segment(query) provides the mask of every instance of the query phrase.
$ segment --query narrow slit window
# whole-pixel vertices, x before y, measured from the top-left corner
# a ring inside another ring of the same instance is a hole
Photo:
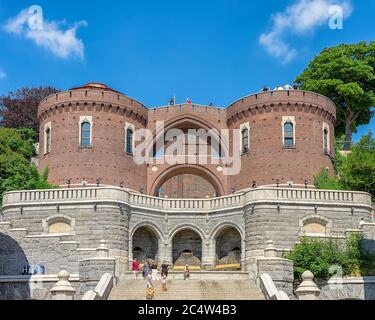
[[[293,123],[290,122],[286,122],[284,125],[284,146],[289,148],[294,146],[294,127]]]
[[[329,152],[328,139],[328,130],[325,128],[323,132],[323,147],[324,153],[328,153]]]
[[[84,147],[90,147],[91,145],[91,124],[88,122],[86,121],[81,124],[81,146]]]
[[[51,132],[50,128],[47,128],[45,133],[46,141],[46,148],[45,153],[50,153],[51,147]]]
[[[246,128],[242,130],[242,153],[247,153],[249,150],[249,130]]]
[[[126,153],[131,154],[133,154],[133,132],[129,127],[126,131]]]

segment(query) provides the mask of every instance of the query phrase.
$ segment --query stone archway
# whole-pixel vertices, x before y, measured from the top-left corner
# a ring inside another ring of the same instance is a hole
[[[142,263],[146,260],[149,260],[157,264],[159,259],[159,240],[157,234],[151,227],[145,226],[141,226],[133,233],[132,240],[132,249],[133,259],[135,258]]]
[[[31,276],[29,270],[30,264],[26,255],[26,254],[20,244],[17,240],[6,234],[0,232],[0,276],[14,276],[19,277],[22,273],[26,279],[24,280],[28,280]],[[17,289],[11,290],[6,290],[0,293],[0,301],[1,298],[9,300],[28,300],[32,298],[32,294],[29,282],[25,281],[18,285]]]
[[[221,139],[220,129],[216,127],[215,124],[210,122],[205,119],[195,115],[194,116],[183,114],[184,115],[177,116],[171,119],[164,123],[163,130],[154,130],[152,134],[153,138],[147,146],[146,149],[149,155],[150,154],[158,151],[154,148],[156,148],[157,141],[164,146],[164,135],[168,130],[173,129],[204,129],[212,135],[212,139],[222,142],[222,152],[225,154],[229,154],[229,147],[226,141]],[[163,141],[160,143],[160,139]]]
[[[200,177],[208,182],[212,187],[215,190],[216,196],[221,196],[225,194],[223,185],[220,181],[217,176],[208,169],[202,166],[198,165],[193,165],[185,164],[183,165],[176,165],[171,167],[167,169],[158,176],[151,187],[151,193],[153,196],[157,196],[159,192],[160,187],[164,185],[167,181],[176,176],[187,174],[190,175],[194,175]]]
[[[232,265],[241,264],[242,246],[242,238],[240,233],[235,227],[231,226],[223,226],[217,233],[214,239],[215,243],[215,252],[216,258],[215,265]]]
[[[194,267],[201,267],[202,261],[202,239],[198,233],[190,229],[184,229],[177,232],[174,236],[172,240],[172,260],[175,267],[181,267],[187,265]]]

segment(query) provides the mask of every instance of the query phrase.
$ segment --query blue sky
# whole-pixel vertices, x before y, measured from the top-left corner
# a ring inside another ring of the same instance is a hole
[[[233,0],[115,1],[78,0],[52,1],[35,1],[0,0],[0,94],[25,86],[42,85],[52,85],[61,89],[67,89],[92,81],[102,82],[150,106],[165,105],[174,92],[179,103],[189,97],[193,102],[205,104],[212,102],[222,107],[241,97],[257,91],[266,84],[272,87],[292,82],[312,58],[324,48],[342,43],[351,43],[375,39],[374,17],[375,13],[375,0],[269,0],[266,5],[264,1]],[[43,8],[44,33],[40,34],[29,32],[22,11],[36,4]],[[344,9],[344,28],[340,30],[331,30],[328,25],[327,6],[340,4]],[[367,132],[370,128],[375,132],[375,121],[368,127],[360,128],[358,136]]]

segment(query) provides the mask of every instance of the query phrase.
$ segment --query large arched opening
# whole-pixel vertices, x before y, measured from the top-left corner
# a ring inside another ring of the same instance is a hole
[[[153,132],[153,136],[152,143],[148,144],[146,149],[147,149],[148,154],[158,157],[165,155],[160,150],[161,146],[165,147],[169,144],[166,140],[166,134],[172,129],[177,129],[182,131],[185,136],[185,142],[192,138],[188,130],[196,130],[199,136],[195,142],[202,141],[202,139],[207,142],[209,155],[217,156],[229,154],[228,145],[222,140],[220,131],[211,123],[197,116],[194,117],[186,115],[182,115],[173,118],[166,122],[162,128],[159,128]],[[212,150],[215,154],[211,154]]]
[[[221,173],[223,166],[220,160],[227,152],[227,146],[221,139],[220,131],[207,121],[198,117],[192,117],[187,115],[183,115],[174,118],[165,123],[163,130],[156,130],[153,134],[152,144],[148,144],[148,152],[153,154],[153,158],[164,158],[163,166],[160,169],[158,176],[154,175],[149,186],[149,191],[151,195],[172,198],[185,198],[194,199],[221,196],[225,194],[223,185],[225,183]]]
[[[154,182],[151,188],[151,194],[155,196],[165,196],[173,198],[204,198],[224,195],[224,188],[219,178],[208,169],[202,166],[185,164],[186,165],[177,165],[169,168],[160,174]]]
[[[195,231],[191,229],[184,229],[177,232],[174,236],[172,240],[172,258],[174,267],[183,267],[187,265],[194,268],[200,268],[202,263],[202,239],[200,235]]]
[[[235,227],[231,226],[223,226],[217,233],[214,239],[215,243],[215,265],[220,268],[225,268],[230,266],[234,269],[241,269],[242,245],[242,238],[240,233]]]
[[[157,264],[159,259],[159,242],[158,237],[156,232],[153,228],[146,226],[142,226],[137,229],[134,233],[132,239],[132,249],[133,259],[137,259],[140,263],[144,263],[147,259],[148,260],[153,263]]]
[[[18,277],[22,274],[26,278],[24,282],[18,285],[14,285],[13,289],[7,290],[0,292],[0,301],[1,298],[9,300],[28,300],[32,298],[32,294],[29,282],[27,281],[31,275],[38,271],[34,266],[31,266],[25,253],[19,243],[15,239],[8,235],[0,232],[0,276]]]

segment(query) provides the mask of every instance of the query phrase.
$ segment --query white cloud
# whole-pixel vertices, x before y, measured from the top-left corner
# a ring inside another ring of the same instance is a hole
[[[332,15],[330,8],[335,5],[341,6],[345,17],[349,17],[352,12],[352,7],[349,1],[343,0],[298,0],[292,5],[287,7],[283,12],[279,12],[273,15],[271,18],[273,24],[270,32],[261,34],[259,40],[260,44],[264,46],[268,53],[272,56],[279,59],[284,63],[290,62],[298,53],[297,49],[292,48],[290,44],[286,42],[284,38],[289,34],[296,34],[302,36],[313,31],[318,27],[327,24]]]
[[[60,58],[79,57],[77,58],[84,59],[84,45],[82,41],[75,36],[78,28],[83,26],[87,26],[87,22],[83,21],[76,23],[65,31],[62,27],[65,22],[48,21],[44,18],[42,28],[30,28],[29,24],[29,20],[32,16],[28,9],[26,9],[21,11],[18,15],[8,20],[7,24],[5,25],[5,29],[8,33],[15,34],[33,41],[37,45],[51,52]]]

